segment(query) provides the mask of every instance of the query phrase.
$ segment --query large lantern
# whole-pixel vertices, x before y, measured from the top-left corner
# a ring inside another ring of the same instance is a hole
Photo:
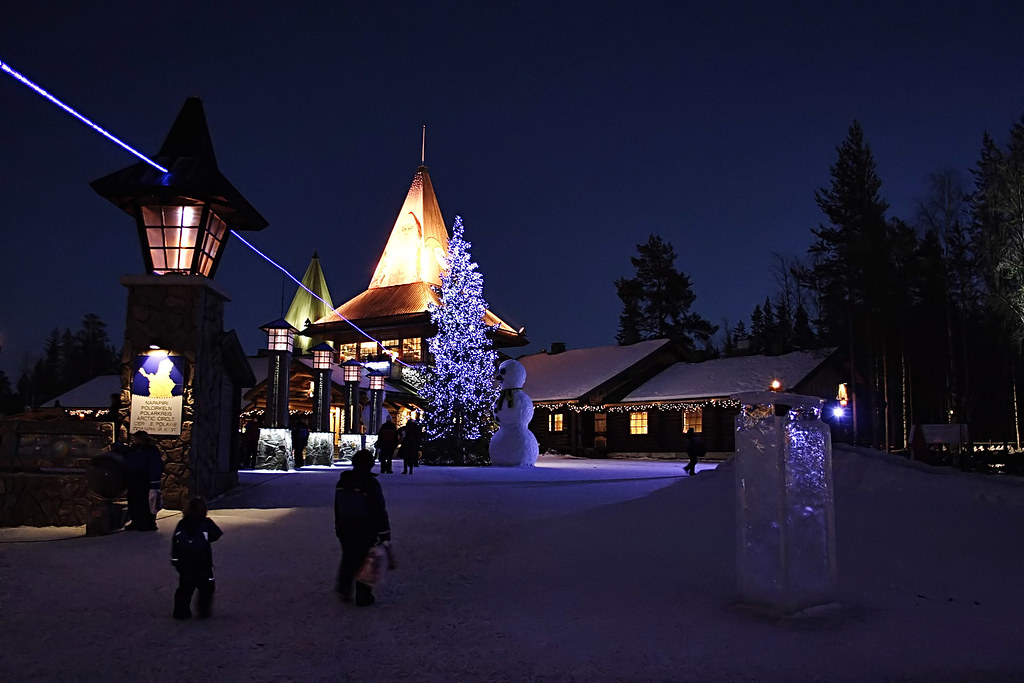
[[[135,218],[146,272],[159,275],[170,274],[198,275],[213,278],[231,230],[262,230],[268,223],[231,184],[218,169],[201,100],[190,97],[185,103],[155,159],[169,170],[166,174],[143,161],[92,182],[93,189]]]

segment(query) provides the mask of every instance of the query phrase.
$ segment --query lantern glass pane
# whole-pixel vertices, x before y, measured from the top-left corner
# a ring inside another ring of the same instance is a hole
[[[221,240],[226,232],[226,223],[217,216],[211,212],[209,220],[208,231],[212,234],[219,240]]]
[[[361,375],[361,366],[356,364],[344,366],[344,382],[358,382]]]
[[[162,226],[162,221],[159,207],[144,206],[141,207],[143,222],[145,226]]]
[[[179,206],[163,206],[162,210],[163,226],[181,226],[183,207]]]
[[[200,225],[202,210],[202,206],[187,206],[183,208],[182,226],[187,227],[196,227]]]
[[[314,351],[314,368],[318,370],[330,369],[333,352],[324,350],[325,351]]]
[[[384,381],[383,376],[377,375],[372,375],[370,378],[369,385],[371,390],[379,390],[383,389]]]
[[[176,248],[180,246],[180,238],[181,232],[180,228],[164,228],[163,232],[164,234],[164,246]]]
[[[198,234],[198,230],[195,228],[183,228],[181,231],[181,246],[189,248],[195,248]]]
[[[165,252],[161,249],[152,249],[151,254],[154,270],[162,270],[167,267],[166,263]]]
[[[204,276],[209,276],[211,271],[213,262],[211,258],[207,255],[201,252],[198,272]]]
[[[149,247],[163,247],[163,236],[161,228],[147,228],[146,231],[148,243]]]

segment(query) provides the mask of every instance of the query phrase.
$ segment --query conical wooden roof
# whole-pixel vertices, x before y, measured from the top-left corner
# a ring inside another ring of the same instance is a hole
[[[438,302],[438,295],[434,288],[441,286],[441,275],[449,245],[448,232],[437,201],[427,168],[421,165],[417,170],[384,250],[366,290],[316,321],[317,330],[313,332],[340,343],[364,340],[364,336],[345,321],[351,321],[367,331],[383,338],[395,338],[408,335],[432,336],[436,331],[430,321],[428,304]],[[497,346],[516,346],[528,343],[526,337],[489,310],[485,312],[485,323],[495,329],[490,333]]]
[[[440,275],[448,248],[448,233],[432,185],[427,167],[419,166],[394,225],[389,239],[368,287],[370,289],[423,282],[429,284],[440,285]]]

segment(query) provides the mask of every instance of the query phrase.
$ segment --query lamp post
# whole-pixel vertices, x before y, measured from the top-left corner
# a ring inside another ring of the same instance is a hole
[[[279,319],[260,327],[268,336],[268,371],[266,387],[266,403],[263,424],[261,429],[257,465],[257,469],[290,469],[293,456],[291,449],[291,435],[288,428],[290,368],[296,328],[283,319]]]
[[[384,383],[385,375],[374,372],[369,374],[370,406],[369,433],[375,436],[380,426],[380,416],[382,408]]]
[[[307,457],[312,465],[329,465],[333,463],[334,449],[334,442],[330,427],[331,370],[333,363],[334,350],[328,343],[323,342],[310,349],[313,355],[313,365],[315,374],[312,401],[313,420],[306,449]]]
[[[358,414],[359,410],[358,391],[363,369],[362,364],[353,359],[351,359],[342,364],[343,376],[346,388],[346,403],[344,432],[348,434],[358,434]]]
[[[142,161],[90,182],[94,191],[133,218],[145,273],[125,275],[120,281],[128,290],[126,323],[122,348],[122,381],[121,422],[127,422],[129,431],[146,430],[157,439],[166,459],[163,504],[169,509],[181,509],[191,496],[216,496],[237,483],[238,440],[232,440],[231,453],[225,454],[224,425],[237,424],[242,387],[251,385],[252,379],[242,365],[221,360],[245,355],[235,335],[226,335],[223,325],[224,308],[230,297],[212,281],[232,232],[264,230],[268,223],[219,170],[202,103],[197,97],[187,99],[155,158],[166,172]],[[134,384],[153,342],[165,350],[181,378],[169,398],[152,394],[153,387],[143,387],[145,394],[136,393]]]

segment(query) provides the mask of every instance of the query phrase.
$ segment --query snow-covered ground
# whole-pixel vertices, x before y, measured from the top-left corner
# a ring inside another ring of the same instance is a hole
[[[924,467],[879,453],[837,447],[834,454],[840,605],[803,618],[768,618],[736,606],[733,470],[729,462],[688,479],[677,462],[593,461],[543,456],[534,469],[420,467],[413,476],[383,475],[399,565],[369,609],[340,603],[332,591],[338,553],[330,511],[336,472],[242,473],[243,486],[216,502],[211,515],[226,532],[214,549],[218,583],[213,620],[178,622],[169,618],[176,577],[168,561],[169,537],[178,513],[162,512],[158,533],[66,538],[66,530],[5,530],[0,535],[0,680],[490,681],[641,680],[704,681],[1024,681],[1024,606],[1023,481]]]

